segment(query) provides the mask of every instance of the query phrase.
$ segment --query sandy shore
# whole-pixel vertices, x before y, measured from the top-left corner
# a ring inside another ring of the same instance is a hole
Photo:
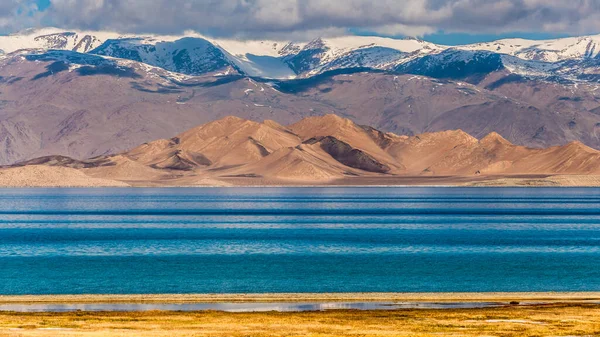
[[[600,305],[586,304],[562,304],[499,307],[501,308],[436,310],[424,309],[408,309],[385,311],[365,311],[339,310],[319,312],[295,312],[231,313],[210,311],[200,312],[80,312],[58,313],[22,313],[0,312],[0,336],[25,336],[46,337],[69,336],[107,337],[252,337],[283,336],[303,337],[307,336],[320,337],[338,336],[375,337],[409,336],[413,337],[434,336],[461,336],[466,337],[495,336],[510,337],[533,336],[598,336],[600,332]]]
[[[17,303],[22,304],[45,303],[61,304],[90,303],[211,303],[292,302],[380,302],[384,301],[409,302],[490,302],[524,301],[552,303],[559,302],[600,302],[600,292],[534,292],[512,293],[497,293],[492,292],[488,293],[292,293],[286,294],[282,293],[264,294],[203,294],[141,295],[80,295],[0,296],[0,304],[10,304]]]
[[[69,336],[110,337],[215,337],[219,336],[238,337],[295,336],[374,336],[501,336],[506,337],[529,336],[597,336],[600,331],[600,292],[562,292],[558,293],[366,293],[314,294],[211,294],[179,295],[75,295],[53,296],[0,296],[0,304],[72,303],[164,303],[207,302],[325,302],[346,301],[475,302],[484,301],[497,302],[520,301],[521,305],[516,306],[510,305],[493,308],[455,309],[403,309],[384,311],[337,310],[314,312],[272,312],[238,313],[211,311],[189,312],[164,311],[122,312],[52,312],[32,313],[0,312],[0,336],[27,336],[46,337]]]
[[[301,180],[271,179],[259,177],[239,177],[199,178],[195,175],[171,178],[149,178],[133,180],[127,180],[120,176],[111,174],[106,174],[98,177],[88,175],[82,170],[64,167],[52,167],[40,165],[33,165],[24,167],[0,168],[0,188],[37,187],[349,187],[360,186],[364,187],[419,186],[454,187],[513,187],[517,186],[528,187],[600,187],[600,175],[470,175],[462,176],[458,175],[442,176],[407,176],[397,175],[362,177],[356,177],[326,180]]]

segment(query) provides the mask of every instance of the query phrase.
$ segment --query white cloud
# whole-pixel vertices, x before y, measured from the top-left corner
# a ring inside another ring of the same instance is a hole
[[[34,0],[0,0],[0,33],[10,32],[28,27],[36,24],[38,18],[37,7],[33,1]]]
[[[408,25],[400,24],[391,24],[389,25],[378,26],[372,27],[368,27],[367,30],[371,32],[386,36],[397,36],[401,35],[406,36],[420,37],[432,33],[436,33],[436,28],[429,26]]]
[[[309,34],[338,33],[351,29],[368,30],[387,35],[409,35],[418,36],[440,30],[476,33],[494,33],[524,31],[534,32],[589,33],[600,32],[600,0],[338,0],[131,0],[52,0],[51,6],[43,15],[43,23],[68,28],[107,29],[125,32],[178,33],[188,30],[194,30],[206,34],[224,36],[265,36],[288,35],[305,36]],[[29,0],[0,0],[0,27],[14,25],[17,8]]]

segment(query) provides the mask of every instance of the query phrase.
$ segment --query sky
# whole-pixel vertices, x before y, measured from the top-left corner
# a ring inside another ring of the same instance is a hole
[[[453,45],[489,41],[510,37],[519,37],[533,39],[544,39],[600,33],[600,0],[0,0],[0,33],[9,34],[26,28],[50,26],[69,29],[104,30],[131,33],[179,34],[187,31],[193,31],[213,37],[306,40],[317,37],[354,34],[393,37],[415,37],[441,44]]]

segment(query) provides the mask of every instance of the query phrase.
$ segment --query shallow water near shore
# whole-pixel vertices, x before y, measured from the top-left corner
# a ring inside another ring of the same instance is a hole
[[[104,312],[128,312],[151,311],[174,311],[189,312],[202,311],[243,312],[296,312],[338,310],[388,310],[411,309],[467,309],[499,307],[504,304],[492,302],[466,302],[444,303],[422,302],[332,302],[330,303],[197,303],[175,304],[104,304],[100,303],[94,304],[0,304],[0,311],[15,312],[68,312],[81,311]]]
[[[600,291],[600,188],[416,188],[343,188],[57,189],[4,189],[0,196],[0,294],[105,294],[327,292],[438,292],[535,291]]]

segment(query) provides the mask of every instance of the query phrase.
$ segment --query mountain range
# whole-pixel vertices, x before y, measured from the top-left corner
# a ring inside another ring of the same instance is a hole
[[[579,141],[596,149],[600,148],[600,97],[597,93],[600,35],[543,41],[514,39],[462,46],[442,46],[419,40],[356,36],[321,38],[306,42],[282,41],[243,41],[208,38],[192,32],[181,36],[129,35],[107,32],[69,31],[47,28],[0,37],[0,164],[10,164],[46,155],[62,155],[80,159],[120,152],[156,138],[168,138],[196,125],[231,115],[252,120],[272,120],[285,125],[297,122],[303,118],[333,113],[351,119],[355,122],[399,135],[414,136],[421,133],[461,129],[478,139],[494,131],[514,144],[541,148]]]
[[[450,183],[492,183],[521,177],[525,183],[559,185],[562,178],[583,175],[592,177],[600,175],[600,151],[590,148],[579,142],[542,149],[537,149],[514,145],[495,132],[478,139],[460,130],[444,131],[413,136],[402,136],[359,125],[350,120],[331,114],[307,118],[286,127],[272,120],[258,122],[230,116],[198,126],[169,139],[159,139],[120,153],[81,160],[63,156],[46,156],[23,162],[0,170],[0,185],[9,186],[39,182],[39,178],[58,185],[127,186],[270,185],[319,184],[357,184]]]
[[[0,50],[5,54],[21,50],[63,50],[130,60],[188,75],[199,75],[231,67],[247,76],[275,79],[305,78],[335,70],[351,68],[364,68],[404,73],[408,72],[440,78],[464,77],[466,71],[478,76],[501,68],[515,74],[541,78],[558,77],[565,81],[596,81],[600,36],[585,36],[544,41],[513,39],[459,46],[444,46],[412,38],[397,39],[363,36],[347,36],[328,38],[318,38],[308,42],[261,40],[242,41],[210,38],[194,33],[176,36],[118,34],[110,32],[69,31],[53,28],[27,30],[16,34],[0,37]]]

